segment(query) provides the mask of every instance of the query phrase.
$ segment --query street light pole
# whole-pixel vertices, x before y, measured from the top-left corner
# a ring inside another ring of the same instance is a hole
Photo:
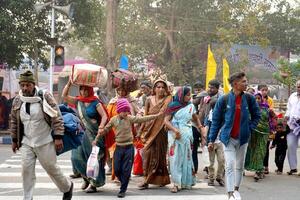
[[[74,9],[74,4],[72,3],[66,6],[56,6],[55,4],[56,0],[52,0],[48,2],[43,4],[35,4],[34,7],[35,11],[38,13],[43,9],[51,5],[52,10],[51,11],[51,39],[55,39],[55,9],[56,9],[66,15],[71,19],[73,19]],[[49,79],[49,89],[52,94],[53,92],[53,75],[54,57],[54,46],[58,44],[51,44],[50,60],[50,64],[49,68],[50,72]]]
[[[50,61],[50,68],[49,68],[50,70],[49,85],[50,92],[53,93],[53,73],[54,57],[54,47],[52,44],[51,48]],[[54,9],[55,4],[55,0],[53,0],[52,3],[51,21],[51,38],[54,38],[55,36],[55,7]]]

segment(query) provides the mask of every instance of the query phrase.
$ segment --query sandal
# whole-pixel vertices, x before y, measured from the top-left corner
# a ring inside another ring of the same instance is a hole
[[[97,192],[97,188],[94,186],[90,185],[90,187],[86,190],[84,191],[87,193],[96,193]]]
[[[143,184],[138,185],[138,189],[140,190],[144,190],[149,188],[149,184],[145,183],[141,183]]]
[[[175,186],[174,184],[173,188],[170,189],[171,193],[177,193],[178,191],[178,186]]]
[[[84,178],[83,180],[84,180],[82,184],[81,189],[84,190],[88,188],[89,186],[90,185],[88,180]]]
[[[256,183],[259,179],[259,174],[256,172],[253,178],[254,178],[254,180]]]

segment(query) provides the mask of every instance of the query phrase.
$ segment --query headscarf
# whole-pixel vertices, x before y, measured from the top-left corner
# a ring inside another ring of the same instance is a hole
[[[259,104],[260,107],[263,108],[269,108],[269,105],[265,102],[261,93],[262,92],[258,92],[254,94],[255,98],[256,96],[260,96],[261,100],[261,102]]]
[[[184,98],[191,90],[191,88],[186,86],[183,86],[178,89],[174,97],[173,96],[173,101],[169,104],[167,109],[166,112],[167,114],[171,114],[174,115],[177,111],[191,103],[192,102],[184,102]]]
[[[151,88],[152,90],[152,85],[150,81],[146,80],[142,81],[140,84],[140,86],[144,86],[142,85],[149,87],[147,88]]]
[[[86,97],[84,97],[80,95],[81,96],[77,96],[75,97],[76,99],[77,100],[85,103],[89,103],[93,102],[93,101],[98,99],[95,95],[94,97],[94,92],[93,87],[85,86],[79,86],[81,87],[85,87],[88,91],[88,96]]]
[[[164,84],[166,93],[166,96],[170,95],[169,86],[167,81],[163,79],[159,78],[158,79],[154,81],[153,88],[152,88],[154,96],[155,94],[156,85],[160,82]]]

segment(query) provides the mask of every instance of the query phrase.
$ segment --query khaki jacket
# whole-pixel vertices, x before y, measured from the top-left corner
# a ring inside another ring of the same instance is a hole
[[[20,116],[20,109],[23,103],[21,100],[19,95],[17,95],[14,100],[12,104],[11,116],[10,125],[10,132],[13,142],[17,143],[20,148],[23,137],[24,133],[24,126],[21,121]],[[45,119],[46,121],[51,127],[54,131],[54,138],[61,138],[64,134],[64,123],[60,111],[54,98],[49,92],[45,92],[44,95],[45,100],[47,101],[49,105],[59,113],[57,117],[52,118],[44,112]],[[42,106],[42,101],[41,104]]]

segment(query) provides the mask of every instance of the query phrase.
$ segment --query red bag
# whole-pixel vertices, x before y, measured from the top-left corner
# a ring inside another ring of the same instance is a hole
[[[136,75],[134,73],[127,70],[122,69],[118,69],[111,73],[111,75],[112,87],[115,88],[122,87],[126,89],[127,91],[132,92],[138,89],[138,79]]]
[[[142,149],[141,148],[137,148],[136,151],[137,152],[134,158],[133,169],[133,173],[134,175],[138,175],[142,176],[143,174],[143,162],[141,154]]]

